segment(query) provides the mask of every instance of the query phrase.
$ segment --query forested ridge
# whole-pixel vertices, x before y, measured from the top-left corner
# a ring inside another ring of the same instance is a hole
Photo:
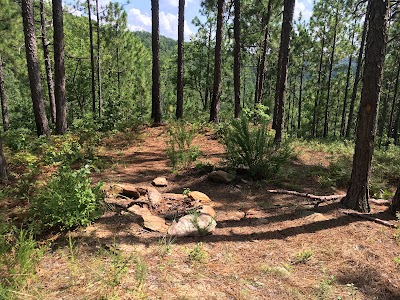
[[[79,299],[154,299],[165,291],[166,299],[321,299],[399,299],[400,173],[400,2],[393,0],[341,0],[313,1],[312,14],[303,16],[296,0],[201,0],[198,16],[191,20],[185,19],[185,9],[192,1],[176,0],[177,36],[173,39],[161,35],[160,0],[151,0],[151,32],[133,30],[128,21],[127,3],[92,0],[65,2],[58,0],[0,0],[0,91],[2,126],[0,134],[0,215],[0,299],[40,298],[55,299],[72,294]],[[192,22],[197,32],[185,36],[185,22]],[[56,273],[63,274],[53,282],[48,280]]]

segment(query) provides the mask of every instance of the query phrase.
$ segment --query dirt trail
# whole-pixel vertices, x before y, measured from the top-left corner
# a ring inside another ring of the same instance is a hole
[[[125,182],[141,185],[150,183],[153,178],[161,175],[168,177],[169,185],[159,191],[181,193],[186,188],[206,193],[214,202],[217,213],[217,230],[210,236],[194,238],[179,238],[170,243],[158,233],[146,231],[134,222],[130,216],[108,212],[92,226],[74,233],[81,255],[87,258],[81,266],[82,281],[68,285],[66,265],[58,253],[44,259],[38,282],[47,282],[49,299],[72,299],[67,296],[75,295],[80,299],[98,299],[99,294],[86,289],[87,285],[96,284],[91,271],[93,258],[100,249],[115,246],[125,254],[143,258],[147,266],[147,275],[140,294],[136,288],[137,279],[134,275],[138,267],[133,261],[121,283],[111,289],[121,299],[249,299],[340,299],[400,299],[400,266],[393,261],[400,255],[399,241],[393,239],[396,231],[371,222],[344,215],[337,202],[329,202],[316,208],[309,205],[309,199],[287,195],[268,194],[267,189],[272,188],[274,184],[237,179],[233,184],[220,184],[209,181],[205,170],[193,169],[175,175],[171,173],[167,157],[165,153],[167,136],[165,127],[145,129],[139,140],[135,139],[126,142],[124,147],[112,140],[108,140],[104,154],[114,163],[112,167],[95,178],[108,182]],[[201,162],[215,164],[220,162],[224,150],[222,146],[208,134],[195,139],[195,143],[203,152]],[[190,260],[190,254],[201,241],[199,248],[207,257],[203,262]],[[385,217],[382,207],[373,206],[374,211],[381,217]],[[60,280],[48,281],[56,274],[60,275]],[[313,187],[310,179],[308,190]],[[274,205],[287,206],[277,209]],[[168,248],[169,254],[163,253]]]

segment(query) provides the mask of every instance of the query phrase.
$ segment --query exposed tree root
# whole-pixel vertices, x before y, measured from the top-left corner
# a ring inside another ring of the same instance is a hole
[[[346,194],[334,195],[324,196],[320,196],[308,193],[304,193],[295,191],[285,190],[277,189],[279,190],[266,190],[271,193],[284,194],[293,195],[297,196],[304,197],[314,200],[325,201],[336,200],[344,197],[345,195]]]
[[[374,217],[370,215],[352,211],[343,211],[344,214],[361,218],[369,220],[379,224],[387,226],[393,228],[397,228],[397,226],[396,225],[384,220],[377,218]]]

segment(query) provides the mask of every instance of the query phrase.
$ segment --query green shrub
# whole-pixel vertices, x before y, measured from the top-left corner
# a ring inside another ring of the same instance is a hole
[[[40,189],[37,194],[32,203],[32,210],[35,217],[46,227],[60,226],[63,230],[78,226],[86,226],[100,216],[102,208],[102,200],[104,196],[101,190],[101,182],[94,187],[91,187],[91,181],[89,177],[90,171],[88,165],[83,168],[74,171],[67,167],[61,167],[45,186]]]
[[[226,132],[223,140],[226,150],[227,160],[232,167],[237,167],[241,166],[248,169],[250,176],[256,179],[270,178],[277,174],[281,168],[289,159],[293,150],[286,141],[279,146],[274,143],[273,136],[268,133],[267,127],[264,121],[260,125],[250,127],[248,118],[243,115],[240,119],[232,121],[231,125]]]
[[[172,124],[168,131],[169,137],[170,137],[168,142],[167,155],[171,161],[173,169],[174,170],[191,167],[189,166],[198,158],[200,154],[200,149],[196,146],[192,146],[193,140],[197,132],[197,128],[192,125],[187,125],[182,122],[177,122],[174,124]]]

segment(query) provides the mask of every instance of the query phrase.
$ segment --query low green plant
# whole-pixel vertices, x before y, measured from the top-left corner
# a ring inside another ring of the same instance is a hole
[[[322,279],[322,280],[317,288],[316,286],[315,292],[317,299],[321,299],[321,300],[325,299],[329,299],[331,292],[332,287],[335,283],[335,278],[332,274],[332,276]]]
[[[400,256],[398,256],[393,259],[397,266],[398,267],[400,268]]]
[[[192,143],[197,131],[196,127],[192,125],[188,125],[182,122],[177,122],[171,125],[168,131],[169,136],[167,152],[167,155],[171,161],[172,167],[174,171],[181,169],[190,167],[191,164],[199,157],[201,152],[197,146],[193,146]]]
[[[135,267],[135,277],[137,285],[137,290],[139,294],[143,294],[144,284],[146,279],[147,273],[147,265],[144,259],[139,256],[136,258]]]
[[[356,296],[358,289],[355,285],[354,283],[348,283],[350,284],[346,284],[346,286],[348,290],[348,294],[351,298],[352,300],[357,298],[356,297]]]
[[[309,261],[313,255],[313,251],[309,250],[302,250],[302,251],[296,254],[293,260],[293,264],[303,264]]]
[[[14,299],[14,291],[17,292],[21,290],[29,279],[34,276],[37,265],[44,253],[44,247],[39,247],[31,231],[24,229],[19,229],[2,224],[0,230],[0,295],[0,299]]]
[[[90,170],[88,166],[75,171],[67,167],[63,166],[56,172],[46,185],[40,188],[37,194],[33,199],[31,208],[35,219],[39,221],[46,227],[60,226],[63,229],[69,229],[78,226],[87,226],[102,214],[102,202],[104,195],[101,189],[102,183],[99,183],[93,187],[89,176]]]
[[[275,144],[272,135],[268,132],[266,123],[262,122],[256,126],[250,126],[248,117],[244,115],[239,119],[233,120],[224,137],[223,142],[225,146],[227,160],[231,167],[236,168],[240,166],[248,169],[248,173],[255,179],[261,179],[274,177],[279,172],[281,168],[289,159],[293,151],[287,142],[283,142],[280,146]]]
[[[188,257],[189,261],[194,264],[198,263],[201,264],[205,263],[208,257],[208,253],[204,250],[203,243],[199,242],[200,243],[197,243],[195,247],[189,252]]]
[[[175,241],[175,237],[167,236],[163,236],[158,242],[159,248],[159,252],[161,256],[165,256],[170,254],[172,250],[172,246]]]
[[[278,266],[273,266],[265,265],[261,266],[261,271],[264,273],[278,276],[282,277],[286,277],[290,275],[290,272],[292,268],[290,265],[284,264],[286,265]]]

